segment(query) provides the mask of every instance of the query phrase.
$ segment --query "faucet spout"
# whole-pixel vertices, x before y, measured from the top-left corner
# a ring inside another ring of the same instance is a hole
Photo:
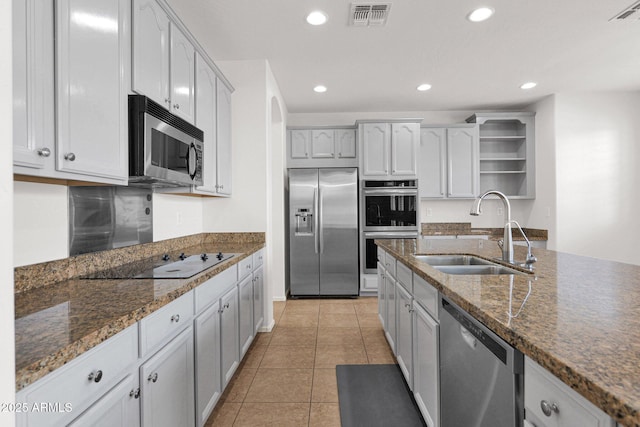
[[[496,190],[490,190],[482,194],[479,198],[475,199],[470,212],[470,215],[475,216],[479,216],[481,213],[481,203],[488,195],[495,195],[503,201],[506,218],[504,229],[502,251],[502,260],[509,263],[514,263],[514,255],[511,227],[512,222],[511,219],[511,209],[509,200],[505,194]]]

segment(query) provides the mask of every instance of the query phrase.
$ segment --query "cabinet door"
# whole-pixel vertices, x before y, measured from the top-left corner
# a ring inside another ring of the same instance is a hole
[[[239,363],[239,328],[238,305],[238,290],[235,286],[221,298],[220,305],[220,318],[221,340],[220,346],[221,352],[221,365],[222,389],[224,389],[232,377]]]
[[[232,193],[232,141],[231,128],[232,124],[231,111],[231,92],[218,78],[216,86],[216,93],[217,135],[216,139],[217,147],[217,190],[218,194],[230,196]]]
[[[420,132],[418,123],[391,123],[392,134],[391,141],[391,175],[413,176],[417,175],[417,150],[419,142]]]
[[[387,330],[386,329],[386,290],[385,277],[384,270],[379,261],[377,267],[378,303],[378,313],[383,329]]]
[[[203,426],[214,408],[221,394],[220,349],[220,325],[219,302],[216,302],[195,319],[195,354],[196,420],[197,426]]]
[[[414,380],[413,385],[414,397],[428,427],[434,427],[439,425],[439,345],[439,324],[414,301],[413,306],[414,310],[413,355],[414,364],[413,369]]]
[[[215,193],[216,189],[216,94],[216,76],[214,72],[211,68],[204,60],[200,54],[196,53],[196,90],[195,94],[196,108],[195,125],[204,132],[203,151],[203,185],[198,187],[199,190]]]
[[[253,301],[254,335],[258,333],[259,329],[263,326],[264,320],[264,285],[263,268],[261,266],[253,272]]]
[[[134,427],[140,425],[140,406],[139,401],[140,393],[138,375],[130,375],[112,389],[86,411],[72,422],[68,427],[98,427],[129,426]]]
[[[195,50],[193,46],[177,26],[171,23],[170,28],[170,93],[172,112],[191,123],[194,122],[195,90],[195,67],[194,63],[195,59]]]
[[[238,284],[239,296],[240,341],[240,360],[242,358],[250,346],[253,339],[253,332],[254,326],[252,313],[253,311],[253,277],[251,274]]]
[[[57,10],[56,32],[57,108],[57,141],[58,147],[56,159],[58,170],[119,179],[128,179],[128,139],[127,102],[125,78],[126,48],[128,40],[125,28],[129,3],[125,0],[61,0],[56,2]]]
[[[446,185],[446,134],[447,132],[445,128],[421,128],[419,160],[420,165],[418,185],[420,198],[444,198]]]
[[[404,375],[409,388],[413,389],[413,360],[412,348],[413,312],[411,295],[401,286],[399,282],[396,282],[396,305],[397,327],[396,336],[397,360],[400,368]]]
[[[54,15],[53,2],[44,2],[36,0],[14,0],[12,4],[13,58],[13,155],[14,165],[40,169],[45,167],[53,171],[55,158],[54,97],[54,47],[52,39],[54,32]]]
[[[362,162],[362,176],[386,176],[389,172],[389,150],[390,136],[389,132],[390,126],[386,123],[366,123],[362,125]]]
[[[132,68],[132,89],[136,92],[145,95],[166,108],[170,110],[169,79],[169,19],[167,15],[155,0],[133,0],[133,25]]]
[[[312,147],[312,158],[333,158],[335,149],[334,142],[334,130],[312,130],[311,149]]]
[[[397,354],[396,349],[396,293],[396,281],[387,271],[385,279],[386,301],[386,314],[387,312],[385,333],[388,342],[394,354]]]
[[[290,133],[290,159],[304,159],[308,158],[309,151],[311,143],[311,131],[307,130],[291,130]]]
[[[170,427],[181,426],[193,426],[195,421],[194,410],[194,373],[193,330],[189,327],[160,350],[140,367],[140,373],[142,408],[142,425],[152,427],[166,426]]]
[[[457,198],[472,198],[476,197],[477,193],[478,171],[477,140],[475,128],[449,128],[447,134],[448,176],[448,197]]]
[[[335,131],[335,140],[338,158],[356,158],[356,131],[352,129],[339,129]]]

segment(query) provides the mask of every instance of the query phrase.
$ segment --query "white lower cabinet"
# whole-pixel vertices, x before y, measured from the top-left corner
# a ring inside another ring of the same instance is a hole
[[[428,427],[439,427],[439,324],[414,300],[413,305],[414,312],[413,321],[413,386],[414,398]]]
[[[220,338],[222,388],[224,389],[234,374],[239,364],[240,359],[239,354],[239,327],[238,304],[238,287],[234,287],[221,298],[220,317],[220,323],[221,339]]]
[[[378,291],[378,315],[382,326],[386,331],[386,319],[387,315],[386,304],[386,279],[385,271],[381,263],[379,261],[377,265]]]
[[[259,266],[253,273],[253,308],[254,338],[264,323],[264,282],[263,267]]]
[[[133,374],[128,376],[104,396],[70,424],[69,427],[93,427],[136,426],[140,424],[140,406],[139,401],[140,395],[139,380],[137,375]]]
[[[396,336],[396,282],[393,276],[387,271],[385,275],[385,279],[386,319],[385,335],[393,353],[396,354],[396,343],[395,345]]]
[[[240,359],[245,355],[253,340],[254,326],[252,313],[253,311],[253,275],[251,274],[243,279],[238,285],[239,307],[239,323],[240,339],[239,341]]]
[[[396,284],[396,314],[397,320],[396,343],[396,358],[400,368],[410,389],[413,389],[413,353],[412,349],[413,333],[413,317],[412,296],[398,281]]]
[[[196,424],[203,427],[214,408],[222,393],[221,372],[220,337],[220,302],[216,302],[195,318],[194,326],[195,330],[195,362],[196,412]]]
[[[525,419],[530,426],[539,427],[567,427],[571,426],[590,427],[612,427],[616,424],[610,417],[538,364],[529,358],[525,356],[525,393],[524,397],[525,403]]]
[[[142,426],[165,427],[193,426],[195,421],[194,406],[194,364],[193,341],[193,330],[191,325],[181,333],[140,367],[141,396],[142,408]]]

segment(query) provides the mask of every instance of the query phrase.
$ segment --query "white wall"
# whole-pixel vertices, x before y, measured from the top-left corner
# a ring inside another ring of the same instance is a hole
[[[558,94],[555,98],[556,154],[557,168],[558,250],[589,256],[626,262],[640,265],[640,254],[637,250],[640,228],[638,217],[640,210],[640,199],[638,191],[640,183],[640,91],[631,93],[598,93]]]
[[[201,233],[203,229],[202,197],[179,196],[155,193],[153,196],[153,240],[158,241],[172,238]]]
[[[3,6],[4,11],[0,16],[0,56],[3,60],[3,65],[0,69],[0,91],[3,95],[0,99],[0,141],[4,141],[0,146],[0,207],[0,236],[0,293],[0,354],[0,403],[13,403],[15,398],[15,358],[13,264],[13,204],[12,147],[10,143],[12,139],[12,61],[11,2],[6,2]],[[11,412],[0,411],[0,425],[10,427],[15,425],[15,414]]]

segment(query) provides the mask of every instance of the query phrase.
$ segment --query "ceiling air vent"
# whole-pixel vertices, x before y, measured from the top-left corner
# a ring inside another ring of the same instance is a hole
[[[360,4],[352,3],[349,23],[353,26],[382,26],[386,24],[388,13],[392,3],[380,3],[370,4],[358,3]]]
[[[622,11],[609,20],[610,21],[633,20],[640,20],[640,1],[638,1],[633,4]]]

